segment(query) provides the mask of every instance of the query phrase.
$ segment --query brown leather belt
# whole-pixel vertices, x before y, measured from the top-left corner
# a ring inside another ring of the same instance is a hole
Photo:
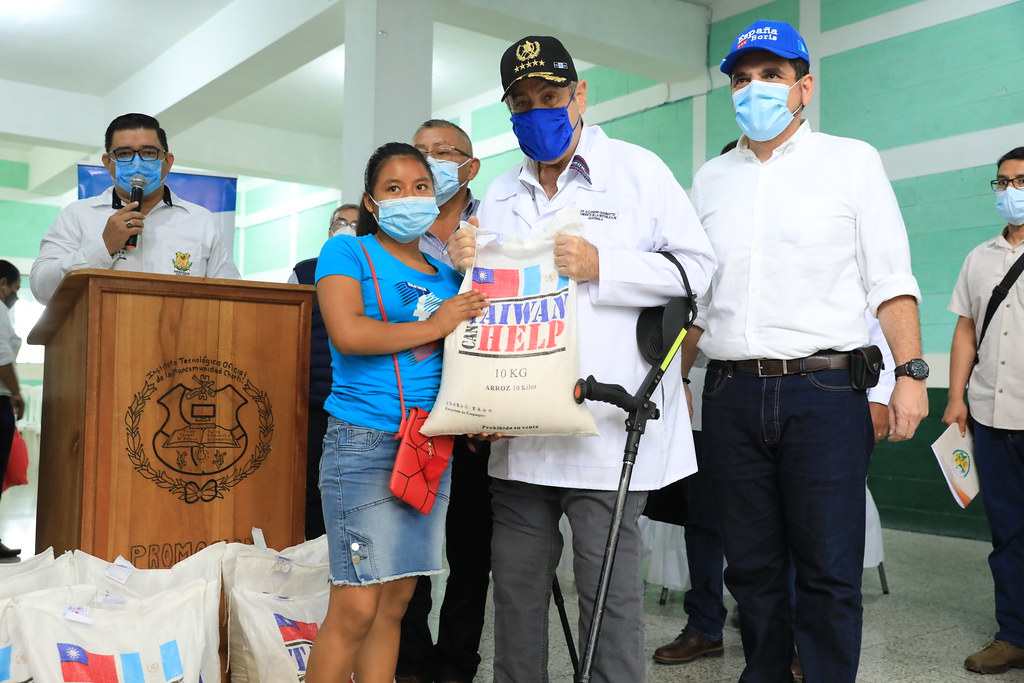
[[[756,375],[760,377],[776,377],[785,375],[800,374],[831,369],[850,369],[850,353],[840,353],[838,354],[828,354],[814,355],[802,358],[785,360],[771,359],[757,359],[733,361],[710,361],[709,367],[719,366],[727,369]]]

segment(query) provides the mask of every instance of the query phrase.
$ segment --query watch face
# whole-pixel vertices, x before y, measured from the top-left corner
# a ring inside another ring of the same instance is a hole
[[[926,379],[929,375],[929,367],[923,359],[915,358],[917,359],[912,359],[905,364],[907,377],[920,380]]]

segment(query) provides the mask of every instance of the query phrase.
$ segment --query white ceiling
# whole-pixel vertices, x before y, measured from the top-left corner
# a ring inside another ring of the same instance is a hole
[[[580,65],[599,64],[658,80],[671,81],[699,76],[706,62],[707,9],[715,0],[486,0],[89,0],[0,0],[0,143],[0,158],[30,163],[29,190],[0,192],[0,198],[38,199],[62,193],[73,184],[73,167],[79,161],[98,161],[104,128],[111,118],[127,111],[143,111],[157,116],[168,131],[178,165],[338,187],[341,175],[336,157],[342,140],[346,14],[378,3],[433,2],[432,111],[453,111],[463,102],[492,94],[497,100],[499,55],[511,42],[530,32],[560,35]],[[294,150],[296,159],[244,150],[256,141],[270,150]],[[388,74],[379,74],[378,87],[386,87]],[[359,98],[350,96],[349,106],[359,106]]]

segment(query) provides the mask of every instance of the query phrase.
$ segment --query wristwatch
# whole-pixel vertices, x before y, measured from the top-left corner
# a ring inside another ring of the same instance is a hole
[[[897,378],[906,376],[916,380],[925,380],[929,375],[929,365],[922,359],[918,358],[914,358],[901,365],[894,368],[894,376]]]

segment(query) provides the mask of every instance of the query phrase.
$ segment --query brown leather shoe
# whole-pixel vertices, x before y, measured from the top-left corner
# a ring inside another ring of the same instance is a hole
[[[674,641],[658,648],[654,651],[653,658],[657,663],[670,665],[687,663],[703,656],[722,656],[724,649],[723,640],[711,641],[683,630]]]
[[[793,683],[802,683],[804,680],[804,674],[798,652],[794,649],[791,659],[791,666],[790,668]]]
[[[986,674],[999,674],[1005,672],[1011,668],[1024,668],[1024,648],[1017,647],[1007,642],[993,638],[983,649],[969,656],[963,664],[966,669],[974,672]]]

